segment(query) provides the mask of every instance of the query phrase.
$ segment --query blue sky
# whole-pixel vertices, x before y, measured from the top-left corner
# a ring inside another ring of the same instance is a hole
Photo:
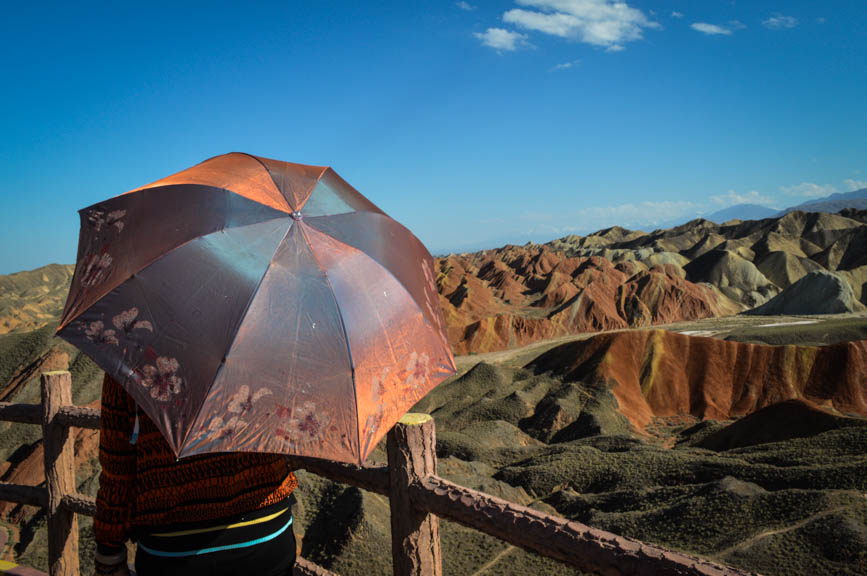
[[[75,259],[79,209],[227,151],[241,151],[294,162],[330,165],[359,190],[416,233],[432,252],[548,240],[570,233],[584,233],[616,224],[645,229],[746,201],[781,208],[815,197],[867,186],[867,11],[863,2],[636,1],[618,5],[606,0],[465,1],[461,2],[328,3],[322,2],[238,3],[200,2],[9,4],[0,23],[0,61],[5,85],[0,92],[0,274]]]

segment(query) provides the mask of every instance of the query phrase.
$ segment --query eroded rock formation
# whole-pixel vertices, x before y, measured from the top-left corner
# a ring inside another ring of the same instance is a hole
[[[778,402],[793,399],[802,399],[843,414],[867,415],[867,341],[847,342],[822,347],[800,346],[770,346],[691,336],[660,330],[643,330],[601,334],[587,340],[568,343],[551,350],[534,361],[531,367],[540,372],[552,371],[562,374],[566,380],[605,383],[616,397],[620,412],[627,417],[635,429],[641,431],[655,418],[688,415],[703,419],[727,420],[741,417]]]

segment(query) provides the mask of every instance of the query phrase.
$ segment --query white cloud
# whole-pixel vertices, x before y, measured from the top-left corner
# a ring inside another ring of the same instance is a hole
[[[690,28],[708,35],[730,35],[733,33],[730,29],[720,26],[712,24],[700,22],[692,23]]]
[[[474,11],[476,8],[476,6],[470,4],[465,1],[462,0],[455,3],[455,5],[460,9],[464,11]]]
[[[580,64],[581,60],[575,60],[571,61],[557,64],[550,69],[552,71],[569,69],[579,64]]]
[[[747,26],[738,20],[730,20],[728,23],[730,29],[733,30],[738,30],[745,29]]]
[[[798,24],[798,20],[794,17],[777,14],[763,21],[762,24],[769,29],[795,28]]]
[[[673,11],[671,14],[671,17],[678,19],[682,19],[684,17],[683,13],[677,11]]]
[[[701,205],[688,201],[648,201],[636,203],[629,203],[617,205],[585,208],[578,211],[577,215],[584,226],[594,229],[599,229],[616,225],[627,227],[635,227],[656,226],[680,219],[696,217],[701,211]]]
[[[727,193],[712,196],[700,202],[671,200],[650,201],[594,206],[556,211],[526,211],[516,215],[487,217],[482,223],[493,225],[500,230],[512,230],[516,237],[531,238],[535,241],[546,237],[551,238],[573,233],[583,234],[617,225],[630,229],[651,230],[662,227],[669,227],[738,204],[752,204],[778,209],[793,203],[779,195],[769,196],[757,190],[741,193],[730,189]],[[810,183],[802,183],[796,186],[779,188],[785,193],[803,196],[825,196],[837,191],[832,185],[822,186]],[[843,184],[853,190],[867,187],[867,181],[848,179]],[[605,194],[596,194],[591,197],[603,197]]]
[[[483,33],[474,33],[475,37],[481,40],[483,45],[493,48],[499,51],[514,51],[519,47],[528,45],[526,35],[516,32],[500,28],[489,28]]]
[[[586,207],[576,210],[567,210],[559,212],[531,212],[521,213],[517,218],[522,232],[535,236],[560,236],[572,233],[585,233],[617,225],[633,229],[651,229],[670,225],[674,222],[684,221],[698,217],[706,207],[689,201],[647,201],[614,205]]]
[[[740,204],[747,204],[770,205],[774,204],[775,200],[774,198],[762,195],[759,191],[754,190],[743,194],[738,193],[733,190],[729,190],[726,194],[711,196],[710,198],[712,202],[720,206],[725,207]]]
[[[586,230],[578,227],[579,226],[569,225],[559,226],[544,224],[539,224],[523,231],[525,231],[527,235],[545,235],[549,237],[560,237],[572,234],[582,233]]]
[[[837,192],[837,188],[832,185],[821,185],[807,182],[803,182],[793,186],[781,186],[779,189],[788,195],[803,197],[823,197]]]
[[[528,30],[608,48],[614,51],[622,49],[625,42],[642,39],[643,28],[660,28],[659,24],[648,19],[641,10],[632,7],[621,1],[603,0],[517,0],[517,3],[530,9],[517,8],[509,10],[503,14],[503,21]]]

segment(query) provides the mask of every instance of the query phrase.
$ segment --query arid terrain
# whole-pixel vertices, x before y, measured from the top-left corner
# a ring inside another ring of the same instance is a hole
[[[867,280],[867,211],[845,210],[837,214],[791,212],[782,217],[723,224],[696,220],[675,228],[648,233],[617,228],[606,229],[584,237],[570,236],[542,245],[511,246],[469,254],[451,255],[438,259],[441,302],[448,323],[450,340],[456,354],[479,353],[521,346],[534,341],[583,332],[640,327],[735,314],[766,304],[813,271],[826,271],[831,280],[810,277],[797,298],[783,296],[787,303],[784,311],[772,313],[800,314],[865,311],[863,288]],[[824,298],[812,297],[827,283],[835,284]]]
[[[438,258],[441,299],[460,373],[434,390],[413,409],[435,416],[440,474],[455,482],[615,532],[768,574],[867,574],[867,217],[867,211],[848,210],[836,215],[792,212],[783,217],[718,225],[704,220],[650,233],[613,228],[587,236]],[[0,278],[0,401],[38,402],[38,372],[70,366],[76,403],[97,405],[102,373],[89,359],[52,336],[72,267],[53,266]],[[303,556],[343,574],[389,574],[390,569],[388,503],[383,497],[300,472],[296,531],[303,536]],[[446,574],[574,574],[570,569],[446,521],[441,529]],[[0,472],[2,481],[36,484],[43,479],[39,428],[0,422]],[[0,514],[10,539],[2,557],[44,568],[46,561],[44,518],[33,508],[2,504]],[[76,438],[79,491],[96,493],[96,433],[80,431]],[[93,544],[89,519],[81,519],[82,569],[89,570]],[[369,462],[385,461],[381,445]],[[779,307],[769,316],[760,306]]]

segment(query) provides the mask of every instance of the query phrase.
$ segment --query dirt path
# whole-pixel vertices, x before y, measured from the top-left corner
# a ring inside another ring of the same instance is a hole
[[[583,340],[593,336],[610,332],[623,331],[621,330],[614,330],[586,333],[579,333],[552,339],[537,341],[518,348],[514,348],[505,350],[478,354],[473,354],[454,357],[459,373],[466,371],[480,362],[499,364],[510,362],[514,364],[523,364],[544,352],[560,344],[577,340]]]
[[[507,545],[507,547],[503,550],[497,554],[489,561],[472,574],[471,576],[480,576],[485,573],[498,562],[507,554],[516,549],[516,547],[512,545]]]
[[[0,401],[8,401],[13,398],[22,389],[25,384],[41,372],[51,352],[50,348],[28,365],[19,368],[13,375],[0,393]]]
[[[723,550],[715,555],[717,558],[723,560],[730,554],[749,547],[753,545],[760,540],[768,537],[786,533],[800,528],[816,520],[850,508],[854,505],[850,504],[836,507],[817,513],[802,520],[794,524],[777,529],[772,529],[763,531],[733,546]]]

